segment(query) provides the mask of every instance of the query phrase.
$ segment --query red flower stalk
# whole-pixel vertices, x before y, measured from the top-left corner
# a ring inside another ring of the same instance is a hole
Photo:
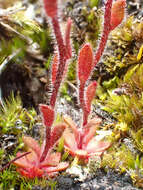
[[[102,35],[97,51],[95,55],[94,62],[94,66],[93,63],[93,54],[91,46],[89,44],[85,44],[81,50],[79,54],[78,63],[78,69],[79,89],[79,99],[81,107],[83,111],[83,126],[87,124],[88,117],[90,108],[87,108],[86,104],[85,99],[84,91],[86,82],[89,78],[95,65],[98,63],[104,51],[110,32],[121,23],[124,17],[125,8],[126,2],[126,0],[118,0],[112,5],[112,0],[107,0],[105,7],[104,22],[103,30]],[[95,89],[94,85],[90,85],[92,86],[89,86],[87,91],[89,95],[91,93],[89,89],[94,89],[92,90],[92,95],[90,96],[87,95],[87,97],[91,97],[90,103],[90,105],[95,93]],[[89,104],[88,107],[90,107]]]
[[[56,79],[53,87],[52,94],[50,99],[50,103],[51,107],[53,107],[54,109],[56,101],[58,93],[59,88],[62,81],[65,68],[66,64],[67,57],[67,53],[66,48],[64,43],[63,38],[61,34],[60,28],[58,20],[58,18],[56,17],[52,19],[52,23],[53,27],[57,42],[58,48],[58,54],[59,60],[58,69],[56,75]]]
[[[58,61],[56,73],[52,72],[55,77],[56,75],[55,83],[54,81],[52,93],[50,100],[50,104],[54,109],[56,101],[59,89],[62,81],[65,75],[67,68],[67,61],[71,56],[72,52],[71,50],[70,37],[71,23],[72,25],[71,19],[68,19],[66,31],[65,38],[65,42],[63,41],[63,37],[62,37],[59,24],[58,19],[58,18],[56,17],[52,18],[52,23],[54,31],[55,34],[58,47]]]
[[[56,38],[58,49],[58,53],[54,58],[54,64],[52,68],[52,85],[53,83],[52,93],[50,99],[50,105],[51,109],[54,109],[58,93],[61,83],[64,77],[64,73],[66,72],[67,65],[66,67],[67,58],[68,60],[71,56],[70,36],[71,24],[71,20],[69,19],[67,23],[67,26],[65,38],[65,43],[62,36],[58,19],[57,8],[57,0],[44,0],[44,7],[47,14],[51,19],[52,24],[54,33]],[[48,140],[46,140],[46,145],[45,143],[44,151],[42,155],[41,160],[42,162],[45,158],[48,150],[49,145],[48,144]],[[49,139],[50,127],[52,126],[53,122],[53,117],[52,119],[49,117],[50,118],[52,122],[50,123],[52,124],[47,127],[46,128],[46,139]]]
[[[58,54],[56,53],[53,58],[52,69],[51,77],[52,83],[53,86],[56,80],[56,78],[58,67]]]
[[[53,28],[57,43],[58,49],[58,61],[59,63],[57,68],[57,72],[53,75],[56,76],[56,77],[53,88],[52,93],[50,100],[50,104],[54,109],[58,93],[59,88],[61,84],[63,78],[67,60],[68,59],[71,57],[71,52],[70,37],[71,23],[72,25],[71,19],[68,19],[66,32],[65,37],[65,43],[62,36],[58,19],[57,12],[57,1],[55,0],[54,1],[48,0],[44,0],[44,5],[46,12],[49,17],[51,17],[52,24]],[[48,7],[51,6],[50,8]]]
[[[114,0],[107,0],[105,7],[104,20],[103,30],[101,40],[100,40],[98,48],[96,52],[95,57],[94,65],[96,65],[99,61],[103,53],[107,43],[108,37],[111,31],[121,23],[124,17],[125,8],[126,4],[126,0],[116,0],[116,1],[112,6],[112,1]]]
[[[65,36],[65,44],[67,52],[67,59],[71,58],[72,54],[72,49],[70,39],[70,34],[72,22],[71,18],[68,18],[66,29]]]
[[[68,126],[69,128],[66,129],[63,135],[64,136],[64,140],[65,148],[72,156],[76,156],[80,159],[82,159],[86,161],[88,161],[88,157],[89,158],[93,156],[98,155],[100,156],[110,145],[110,143],[105,141],[99,141],[94,137],[97,129],[101,121],[99,118],[95,118],[89,121],[82,131],[80,128],[78,128],[69,116],[64,116],[64,118],[63,118],[65,122]],[[82,142],[81,140],[82,137]]]

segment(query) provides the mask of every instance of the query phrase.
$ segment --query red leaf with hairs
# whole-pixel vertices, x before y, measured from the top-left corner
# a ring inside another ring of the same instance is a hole
[[[50,106],[42,104],[39,105],[40,111],[42,113],[44,125],[47,127],[51,127],[53,123],[54,119],[54,111]]]
[[[91,108],[91,103],[95,95],[97,84],[95,80],[93,83],[92,81],[91,85],[90,83],[86,90],[86,103],[87,111],[90,112]]]
[[[111,23],[110,21],[111,26],[111,30],[113,30],[120,24],[121,24],[122,21],[124,17],[125,13],[126,0],[115,0],[117,1],[113,3],[111,13]]]
[[[79,135],[78,128],[74,122],[68,115],[64,115],[63,118],[64,122],[69,126],[74,134],[76,141],[80,140],[79,139]]]
[[[37,141],[31,137],[25,136],[23,136],[22,139],[24,143],[26,146],[37,154],[37,157],[40,157],[41,151],[41,149]]]
[[[101,122],[101,119],[97,117],[94,118],[88,122],[86,126],[84,126],[83,133],[84,133],[83,144],[82,142],[83,146],[83,147],[87,146],[87,145],[92,138],[94,138],[96,131],[99,126]]]
[[[81,85],[84,85],[85,83],[88,79],[90,75],[93,68],[93,53],[90,43],[89,45],[88,43],[84,45],[80,51],[78,59],[78,78],[80,81]]]
[[[54,126],[51,132],[50,140],[49,144],[50,142],[50,147],[52,148],[58,140],[59,140],[63,133],[66,127],[66,125],[64,124],[61,124]]]
[[[57,16],[57,8],[58,10],[57,5],[57,0],[43,0],[44,4],[44,7],[47,15],[52,18],[56,16]]]

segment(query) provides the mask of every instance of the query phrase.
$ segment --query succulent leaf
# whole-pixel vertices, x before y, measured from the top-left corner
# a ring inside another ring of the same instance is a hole
[[[66,169],[69,165],[67,162],[61,162],[55,167],[49,167],[44,170],[48,173],[51,173],[61,171]]]
[[[92,138],[87,145],[85,149],[85,151],[86,149],[88,153],[97,153],[95,152],[99,153],[97,152],[103,152],[110,147],[111,144],[109,142],[103,141],[98,141],[94,138]]]
[[[73,120],[72,120],[70,116],[66,115],[64,117],[63,115],[63,120],[71,129],[74,134],[75,137],[78,142],[79,137],[79,133],[76,125]]]
[[[64,145],[67,147],[69,147],[69,149],[74,150],[78,149],[77,148],[77,140],[76,142],[74,134],[68,129],[66,129],[63,135],[64,141]]]
[[[23,157],[13,162],[13,164],[21,168],[26,168],[24,167],[30,168],[31,166],[32,165],[28,162],[27,158],[26,160],[25,157]],[[23,153],[18,152],[16,157],[18,157],[22,155]]]

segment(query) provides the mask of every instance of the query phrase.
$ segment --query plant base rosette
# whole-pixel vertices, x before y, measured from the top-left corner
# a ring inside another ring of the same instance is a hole
[[[104,151],[109,148],[111,144],[109,142],[105,141],[100,141],[95,138],[95,135],[97,128],[101,122],[102,121],[98,118],[95,118],[89,121],[86,126],[85,125],[83,131],[82,129],[81,131],[79,127],[78,129],[76,125],[69,116],[64,116],[64,120],[68,127],[65,131],[63,135],[64,137],[64,144],[65,148],[72,156],[76,156],[80,159],[82,159],[86,161],[88,161],[88,158],[98,155],[99,156],[101,156]]]
[[[35,140],[31,137],[23,137],[23,141],[28,148],[28,151],[31,152],[31,153],[15,161],[13,164],[17,166],[17,170],[21,175],[26,177],[28,178],[32,178],[39,177],[37,178],[46,177],[52,177],[56,175],[58,171],[61,171],[66,169],[69,165],[67,162],[60,162],[61,158],[61,153],[57,152],[51,152],[49,151],[48,155],[47,155],[45,160],[42,162],[40,162],[40,158],[42,153],[42,149],[36,140]],[[17,155],[17,157],[21,156],[23,153],[18,152]]]

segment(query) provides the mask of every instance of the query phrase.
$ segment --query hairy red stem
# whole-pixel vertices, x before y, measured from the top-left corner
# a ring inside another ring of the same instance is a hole
[[[111,15],[112,1],[114,0],[107,0],[105,7],[104,22],[102,36],[100,40],[100,42],[97,50],[95,55],[94,66],[98,63],[104,51],[108,38],[109,35],[111,30],[111,22],[110,24],[111,19]]]
[[[40,158],[40,162],[43,162],[45,159],[50,148],[50,144],[49,141],[50,143],[51,131],[51,127],[46,127],[46,138],[44,150]]]
[[[59,18],[56,17],[52,18],[52,23],[54,31],[55,34],[58,47],[59,57],[59,64],[57,73],[55,82],[53,87],[52,94],[50,100],[50,104],[53,109],[55,106],[56,100],[58,93],[59,88],[62,81],[63,75],[65,68],[66,62],[66,58],[67,54],[63,39],[60,29],[59,22],[58,23],[58,19]]]
[[[67,52],[67,59],[70,58],[71,58],[72,54],[72,50],[70,40],[70,34],[72,22],[71,18],[68,18],[66,29],[65,36],[65,44]]]
[[[67,54],[63,39],[60,29],[60,26],[58,21],[58,17],[57,16],[52,18],[52,22],[53,28],[55,35],[58,47],[59,57],[58,70],[57,72],[55,81],[53,85],[52,94],[50,100],[50,105],[53,109],[55,106],[55,105],[59,89],[59,88],[61,84],[65,68],[67,56],[66,54]],[[51,126],[47,126],[49,127],[46,127],[46,140],[44,150],[40,159],[40,162],[44,161],[46,157],[50,147],[49,141],[50,141],[51,130]]]
[[[88,117],[88,113],[87,108],[85,102],[85,98],[84,91],[85,85],[81,84],[79,88],[79,97],[80,105],[83,111],[83,125],[81,126],[85,126],[87,123]]]

